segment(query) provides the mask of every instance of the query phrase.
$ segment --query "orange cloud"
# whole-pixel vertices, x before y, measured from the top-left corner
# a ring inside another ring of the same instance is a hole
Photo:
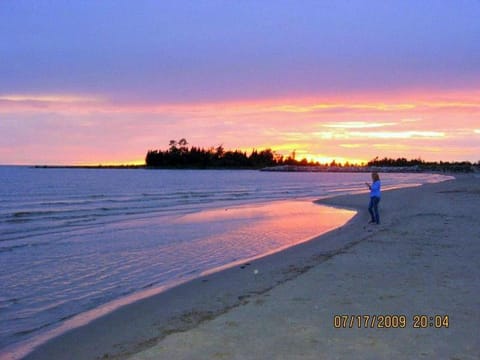
[[[0,113],[8,114],[0,124],[0,133],[4,134],[3,147],[14,146],[6,139],[16,139],[19,148],[35,141],[45,143],[26,155],[37,153],[47,154],[51,148],[51,159],[69,144],[75,142],[79,146],[67,154],[72,158],[78,153],[76,160],[65,160],[64,163],[94,162],[123,163],[133,155],[136,163],[146,150],[167,146],[170,139],[187,138],[192,145],[207,147],[222,144],[227,148],[247,151],[269,147],[286,156],[296,150],[297,156],[320,161],[348,159],[368,160],[378,156],[390,156],[421,157],[434,160],[467,159],[477,161],[480,107],[480,101],[471,94],[412,94],[400,96],[367,95],[348,98],[330,98],[323,101],[314,98],[284,99],[268,99],[246,102],[161,104],[119,103],[101,96],[76,94],[14,94],[0,95]],[[118,155],[112,156],[111,149],[118,151]],[[12,162],[0,159],[4,163]],[[6,158],[11,156],[4,152]]]
[[[345,111],[354,110],[363,110],[386,111],[393,111],[414,109],[417,105],[415,104],[397,104],[375,103],[351,103],[345,102],[343,103],[321,103],[306,105],[295,104],[279,105],[269,108],[270,111],[299,113],[307,113],[316,112],[324,110],[341,110]]]
[[[349,132],[347,136],[358,137],[370,138],[385,139],[400,139],[423,138],[438,138],[445,137],[445,133],[436,131],[392,131],[388,132]]]
[[[295,114],[300,115],[328,113],[330,112],[355,114],[356,113],[376,113],[380,114],[402,112],[444,111],[447,109],[463,111],[480,111],[480,101],[473,98],[470,93],[466,94],[445,95],[440,93],[436,95],[412,94],[388,98],[383,95],[371,95],[358,99],[350,100],[335,98],[320,102],[314,99],[299,98],[295,99],[263,99],[256,101],[247,101],[211,103],[187,103],[173,104],[137,103],[119,102],[97,95],[71,94],[8,94],[0,95],[0,111],[42,111],[41,107],[47,111],[82,113],[94,111],[111,113],[152,114],[174,114],[189,115],[198,117],[225,116],[243,116],[267,114]],[[360,122],[351,121],[351,126],[361,126]],[[375,101],[374,98],[383,98],[383,101]],[[347,121],[344,126],[349,126]]]
[[[322,126],[325,127],[329,128],[348,129],[352,129],[373,128],[382,127],[395,125],[396,123],[392,122],[386,123],[370,123],[362,121],[354,121],[350,122],[340,122],[323,124]]]

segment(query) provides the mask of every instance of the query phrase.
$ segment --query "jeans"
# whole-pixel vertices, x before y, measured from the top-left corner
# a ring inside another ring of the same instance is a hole
[[[371,216],[371,221],[376,223],[379,224],[380,222],[380,220],[378,208],[378,203],[380,202],[380,198],[378,197],[372,197],[371,196],[369,205],[368,210]]]

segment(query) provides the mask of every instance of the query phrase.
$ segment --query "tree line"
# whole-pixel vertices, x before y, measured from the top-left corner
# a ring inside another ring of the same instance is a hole
[[[168,150],[149,150],[146,155],[145,161],[147,167],[176,168],[237,168],[254,169],[282,165],[305,165],[310,166],[319,165],[318,163],[308,162],[305,158],[300,161],[295,160],[295,152],[287,157],[277,153],[270,148],[262,150],[253,149],[249,155],[246,151],[234,150],[227,150],[221,145],[207,149],[193,146],[189,147],[186,139],[181,139],[178,141],[171,139]]]
[[[372,166],[379,167],[405,167],[416,168],[423,171],[463,172],[473,172],[475,167],[480,167],[480,161],[475,164],[468,161],[456,162],[429,162],[419,159],[421,158],[408,160],[404,157],[395,159],[390,158],[386,158],[380,159],[377,157],[367,163],[367,166],[372,167]]]
[[[167,150],[149,150],[146,155],[145,162],[147,167],[162,168],[195,168],[199,169],[220,168],[253,169],[289,165],[302,167],[319,166],[334,168],[348,168],[353,166],[357,168],[374,167],[381,167],[410,168],[420,171],[472,172],[475,167],[480,167],[480,160],[476,165],[469,162],[427,162],[421,159],[414,159],[408,160],[402,157],[397,159],[376,157],[366,164],[357,165],[343,164],[333,161],[329,164],[322,164],[304,159],[296,160],[295,150],[289,156],[285,157],[269,148],[260,151],[255,149],[248,155],[245,151],[235,150],[227,150],[221,145],[207,149],[194,146],[190,147],[186,139],[183,138],[177,141],[172,139]]]

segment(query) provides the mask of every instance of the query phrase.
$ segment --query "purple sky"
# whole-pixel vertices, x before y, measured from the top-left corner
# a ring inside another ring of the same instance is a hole
[[[0,4],[0,129],[3,137],[16,137],[20,143],[0,139],[0,163],[21,162],[83,162],[84,158],[55,159],[54,155],[44,158],[12,157],[16,147],[31,138],[27,134],[38,127],[49,133],[49,120],[54,126],[67,117],[65,108],[60,111],[53,98],[77,97],[85,110],[79,113],[78,107],[69,110],[71,124],[62,124],[73,131],[88,120],[101,131],[120,131],[119,138],[123,140],[128,127],[116,128],[127,119],[139,123],[147,119],[158,118],[159,144],[167,144],[169,138],[179,138],[189,131],[161,125],[167,120],[185,126],[186,112],[169,112],[168,116],[157,112],[139,114],[131,107],[225,103],[247,103],[288,101],[292,103],[331,101],[351,102],[351,98],[377,102],[410,101],[432,93],[436,102],[444,100],[462,102],[479,94],[480,86],[480,0],[443,1],[302,1],[261,0],[255,1],[132,1],[112,0],[90,1],[2,0]],[[478,100],[470,118],[462,118],[476,137],[464,141],[478,141]],[[38,140],[39,149],[53,153],[66,144],[48,137]],[[362,118],[353,113],[340,121],[370,121],[374,116]],[[225,144],[227,148],[252,147],[258,144],[237,142]],[[215,116],[211,112],[196,120],[211,126]],[[89,108],[84,99],[102,100],[104,107]],[[264,144],[282,144],[281,139],[264,139]],[[222,140],[223,130],[217,129],[209,134]],[[205,139],[198,139],[201,145],[207,146],[208,133],[205,129]],[[323,117],[316,122],[336,121],[340,119]],[[155,144],[149,141],[142,145],[146,150]],[[279,116],[278,121],[300,121]],[[418,112],[404,115],[418,118]],[[257,116],[258,126],[262,127],[261,116]],[[314,128],[306,126],[305,132],[312,132]],[[471,160],[471,152],[462,152]],[[95,146],[84,151],[95,152]],[[446,121],[444,116],[437,121]]]

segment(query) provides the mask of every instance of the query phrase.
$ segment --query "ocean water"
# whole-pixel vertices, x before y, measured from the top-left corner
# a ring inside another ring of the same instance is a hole
[[[241,170],[200,170],[90,169],[41,169],[26,167],[0,166],[0,317],[0,355],[21,344],[34,343],[78,316],[126,299],[135,298],[134,294],[150,294],[216,269],[270,253],[309,239],[343,224],[353,216],[353,212],[314,205],[311,200],[332,195],[365,191],[365,181],[369,181],[369,174],[321,173],[277,173]],[[382,178],[383,188],[410,186],[445,180],[445,176],[424,174],[384,174]]]

